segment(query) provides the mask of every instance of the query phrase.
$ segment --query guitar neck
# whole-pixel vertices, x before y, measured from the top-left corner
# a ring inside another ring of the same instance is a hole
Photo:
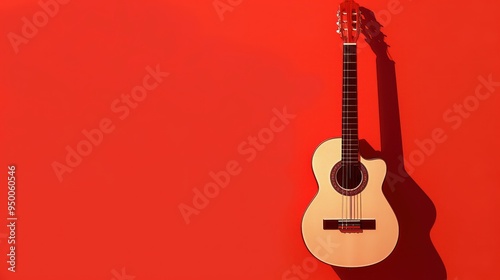
[[[348,164],[359,164],[359,149],[358,126],[358,118],[357,85],[357,48],[356,43],[344,43],[343,48],[343,87],[342,94],[342,162]]]

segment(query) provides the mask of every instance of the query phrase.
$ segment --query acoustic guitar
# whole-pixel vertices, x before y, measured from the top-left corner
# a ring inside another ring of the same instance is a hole
[[[338,31],[343,41],[342,125],[342,137],[327,140],[320,144],[314,153],[312,161],[313,170],[319,189],[303,216],[302,225],[302,235],[307,248],[318,260],[331,265],[343,267],[361,267],[375,264],[387,258],[395,248],[399,235],[399,227],[395,214],[382,191],[382,186],[386,173],[386,163],[381,159],[364,159],[359,152],[358,124],[357,59],[357,42],[360,32],[360,16],[359,5],[351,0],[345,0],[340,5],[338,13]],[[330,243],[330,248],[324,248],[326,243]]]

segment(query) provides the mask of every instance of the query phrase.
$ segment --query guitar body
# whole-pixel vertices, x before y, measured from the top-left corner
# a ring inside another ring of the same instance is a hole
[[[386,172],[386,163],[380,159],[366,160],[360,156],[360,162],[366,169],[367,180],[365,188],[358,194],[351,197],[356,200],[355,204],[361,204],[359,215],[364,219],[375,219],[377,228],[369,230],[345,231],[337,229],[324,230],[323,219],[338,219],[345,215],[345,208],[351,198],[345,196],[338,192],[333,186],[331,175],[332,170],[337,163],[341,161],[341,137],[324,141],[315,151],[312,162],[313,171],[319,187],[318,192],[308,207],[303,217],[302,224],[302,233],[304,241],[309,251],[318,259],[330,265],[345,267],[361,267],[375,264],[386,258],[395,248],[399,234],[398,222],[392,209],[382,191],[382,186]]]

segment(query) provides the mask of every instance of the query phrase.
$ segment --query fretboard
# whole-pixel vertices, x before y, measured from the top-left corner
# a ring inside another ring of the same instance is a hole
[[[348,164],[357,164],[359,160],[358,117],[357,106],[357,47],[355,43],[344,43],[343,50],[343,74],[342,107],[342,162]]]

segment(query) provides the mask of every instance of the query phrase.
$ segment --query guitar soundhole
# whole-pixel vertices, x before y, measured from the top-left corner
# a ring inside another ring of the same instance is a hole
[[[356,164],[342,164],[342,162],[338,162],[332,169],[330,176],[331,181],[332,185],[336,191],[343,195],[350,196],[356,195],[363,191],[367,184],[368,174],[366,169],[364,165],[360,162]]]

